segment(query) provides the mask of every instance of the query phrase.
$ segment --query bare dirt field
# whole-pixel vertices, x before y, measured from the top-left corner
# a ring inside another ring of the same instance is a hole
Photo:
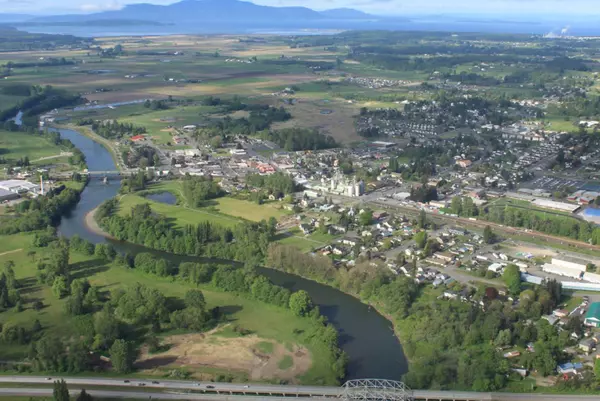
[[[247,373],[249,379],[254,381],[267,380],[275,378],[288,380],[293,382],[310,368],[312,361],[308,350],[299,346],[285,347],[278,343],[260,338],[254,335],[232,338],[220,336],[213,331],[207,333],[176,335],[166,337],[162,339],[162,344],[170,348],[162,353],[149,354],[147,347],[142,348],[142,353],[135,365],[149,373],[167,368],[185,368],[189,371],[198,370],[193,376],[199,379],[208,379],[200,370],[206,368]],[[279,368],[283,358],[293,361],[292,365],[284,369]],[[269,350],[265,351],[264,343],[270,343]]]

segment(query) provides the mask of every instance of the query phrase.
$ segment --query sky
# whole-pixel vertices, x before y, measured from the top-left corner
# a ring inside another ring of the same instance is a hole
[[[556,15],[600,15],[600,0],[251,0],[257,4],[275,6],[303,6],[319,10],[342,7],[348,7],[379,15],[456,14],[491,15],[504,18],[508,16],[523,19],[541,14]],[[0,12],[7,13],[30,13],[91,12],[119,9],[128,4],[141,2],[159,4],[170,4],[175,0],[0,0]]]

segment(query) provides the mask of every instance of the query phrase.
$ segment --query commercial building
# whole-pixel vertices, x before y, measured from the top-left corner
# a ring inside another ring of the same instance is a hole
[[[14,192],[9,191],[4,189],[0,189],[0,202],[3,202],[12,200],[17,199],[19,198],[19,194]]]
[[[587,275],[585,273],[588,262],[584,260],[561,255],[556,257],[552,258],[551,263],[547,263],[542,266],[542,270],[546,272],[563,276],[579,279],[588,279],[583,275]],[[589,281],[594,281],[592,280],[586,280]]]
[[[549,209],[572,213],[578,210],[581,206],[564,202],[559,202],[546,199],[534,199],[531,203],[536,206]]]
[[[571,257],[565,255],[561,255],[552,258],[552,264],[556,266],[574,269],[576,269],[585,273],[586,267],[589,262],[583,259]]]
[[[21,194],[29,192],[36,192],[39,188],[39,186],[30,182],[23,180],[8,180],[4,181],[0,181],[0,189],[11,192],[17,194]]]
[[[596,302],[591,304],[585,317],[584,322],[585,325],[595,327],[597,328],[600,327],[600,302]]]

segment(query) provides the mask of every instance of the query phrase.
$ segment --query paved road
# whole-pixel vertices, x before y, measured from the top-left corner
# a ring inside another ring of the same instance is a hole
[[[305,386],[286,386],[280,385],[258,384],[210,383],[202,382],[204,383],[189,381],[167,381],[159,379],[126,379],[104,378],[76,378],[57,376],[44,377],[38,376],[0,376],[0,383],[43,384],[48,384],[56,380],[64,379],[68,385],[75,385],[79,387],[92,386],[114,387],[135,390],[141,387],[154,389],[203,390],[220,393],[265,394],[289,394],[334,396],[340,393],[339,387]]]
[[[415,391],[413,395],[415,400],[442,401],[515,401],[568,401],[572,400],[583,401],[589,401],[600,400],[600,396],[592,395],[530,394],[502,393],[485,393],[442,391]],[[273,396],[227,395],[217,394],[192,394],[180,391],[175,391],[160,393],[153,393],[137,391],[90,390],[86,390],[91,396],[99,398],[109,398],[116,399],[120,398],[150,400],[192,400],[215,401],[234,401],[238,400],[251,401],[278,401],[289,400],[291,397]],[[28,388],[0,388],[0,396],[27,396],[31,397],[52,396],[52,389],[48,388],[42,389]],[[338,397],[326,397],[312,396],[311,400],[330,400]],[[80,390],[70,390],[71,395],[76,396]]]
[[[137,391],[121,391],[99,390],[86,390],[87,393],[94,397],[99,398],[117,399],[122,398],[148,400],[192,400],[215,401],[240,401],[241,399],[245,401],[264,401],[266,397],[262,396],[216,395],[218,394],[190,394],[181,392],[159,393],[152,393]],[[53,396],[53,389],[36,389],[14,388],[0,388],[0,396],[48,397]],[[268,397],[268,400],[278,401],[289,400],[289,397]],[[70,390],[71,396],[75,397],[79,394],[80,390]],[[311,398],[317,400],[326,398]]]
[[[242,400],[256,401],[261,400],[277,401],[287,399],[294,395],[309,397],[313,399],[326,399],[339,398],[342,389],[335,387],[305,386],[289,386],[262,384],[201,383],[187,381],[165,381],[161,380],[157,383],[142,379],[128,379],[130,383],[125,383],[125,379],[97,378],[40,377],[32,376],[0,376],[0,383],[41,384],[48,384],[61,378],[65,379],[67,384],[81,388],[88,386],[114,387],[114,390],[94,389],[86,389],[92,396],[110,398],[182,400],[210,400],[219,401]],[[527,401],[534,400],[561,401],[578,400],[583,401],[600,400],[600,395],[578,395],[510,393],[483,393],[452,391],[433,391],[417,390],[413,392],[414,400],[497,401]],[[37,389],[31,388],[0,388],[0,395],[11,396],[47,396],[52,395],[52,388]],[[151,389],[163,392],[153,392],[141,391],[141,387]],[[201,394],[200,390],[206,390],[212,393]],[[80,390],[71,390],[73,395],[77,394]],[[189,390],[196,390],[192,395]],[[215,388],[207,389],[207,385]]]

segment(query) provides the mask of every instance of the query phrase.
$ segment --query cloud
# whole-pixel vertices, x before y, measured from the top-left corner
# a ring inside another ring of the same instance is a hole
[[[104,2],[100,4],[94,3],[83,4],[79,6],[79,10],[86,12],[93,12],[104,11],[117,10],[122,9],[123,5],[116,1],[111,1],[107,2]]]

